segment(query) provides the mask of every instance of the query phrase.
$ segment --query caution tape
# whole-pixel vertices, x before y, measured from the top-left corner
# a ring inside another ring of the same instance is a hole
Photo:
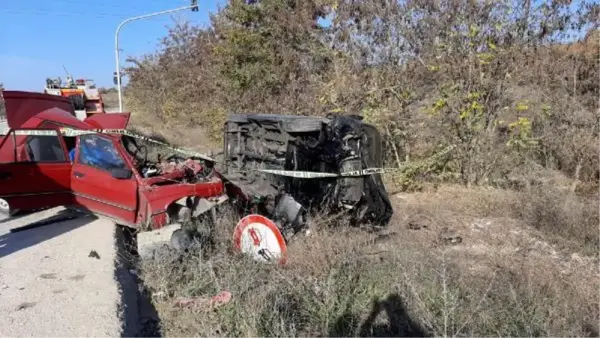
[[[377,174],[381,174],[385,173],[385,169],[381,168],[370,168],[366,169],[346,172],[338,174],[334,173],[313,172],[309,171],[280,170],[270,169],[254,169],[253,171],[263,172],[264,173],[290,177],[295,178],[309,179],[316,178],[324,178],[347,177],[357,177],[370,175]]]
[[[216,162],[214,159],[204,154],[186,149],[174,147],[166,143],[141,135],[129,131],[124,129],[97,129],[83,130],[63,127],[58,129],[60,134],[67,137],[71,137],[95,134],[113,134],[124,135],[156,144],[182,154],[194,157],[197,157],[207,161]],[[19,136],[57,136],[56,130],[15,130],[14,133]]]
[[[396,168],[370,168],[359,170],[340,173],[332,173],[305,171],[269,169],[252,169],[249,171],[254,171],[281,176],[305,179],[347,177],[357,177],[401,171],[404,170],[412,164],[408,163],[403,166]],[[63,127],[58,129],[60,134],[64,136],[71,137],[94,134],[113,134],[124,135],[159,145],[170,150],[186,155],[199,158],[216,163],[217,161],[208,156],[191,150],[174,147],[166,143],[122,129],[97,129],[83,130]],[[57,130],[14,130],[14,135],[25,136],[57,136]],[[454,149],[456,145],[452,145],[431,156],[425,160],[413,163],[419,166],[427,165],[439,157]]]
[[[360,170],[344,172],[338,174],[336,173],[329,173],[306,171],[285,170],[267,169],[251,169],[254,171],[270,174],[295,178],[309,179],[322,178],[351,177],[358,177],[378,174],[382,174],[401,171],[414,164],[406,163],[405,165],[397,168],[369,168]],[[431,156],[425,160],[414,163],[419,166],[429,165],[432,162],[455,148],[455,144],[445,148],[441,151]]]

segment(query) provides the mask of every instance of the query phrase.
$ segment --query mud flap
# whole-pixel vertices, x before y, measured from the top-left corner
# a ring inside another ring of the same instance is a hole
[[[281,233],[275,224],[267,218],[261,215],[252,214],[243,218],[237,225],[234,231],[233,241],[235,251],[245,254],[258,261],[270,263],[276,262],[281,265],[285,264],[287,260],[287,246]]]

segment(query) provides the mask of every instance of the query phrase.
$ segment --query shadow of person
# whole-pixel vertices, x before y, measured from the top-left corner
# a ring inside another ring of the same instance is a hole
[[[395,294],[391,294],[384,301],[376,300],[373,303],[373,307],[371,312],[360,327],[359,334],[360,337],[425,337],[429,336],[425,329],[418,323],[412,320],[405,309],[404,303],[399,295]],[[381,312],[385,312],[388,318],[388,323],[374,323]]]
[[[357,327],[360,322],[358,317],[346,310],[333,324],[330,328],[328,336],[331,337],[351,337],[355,336],[355,332]]]

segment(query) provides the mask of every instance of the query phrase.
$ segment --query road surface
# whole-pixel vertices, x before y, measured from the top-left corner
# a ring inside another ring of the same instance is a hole
[[[54,215],[63,209],[57,208],[15,219],[0,219],[0,336],[120,336],[122,332],[119,307],[121,302],[120,287],[115,278],[115,261],[117,249],[115,243],[115,227],[112,222],[88,216],[10,234],[10,229],[21,226]]]

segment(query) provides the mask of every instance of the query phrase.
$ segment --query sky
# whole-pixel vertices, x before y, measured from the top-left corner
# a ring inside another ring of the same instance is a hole
[[[98,87],[111,87],[115,68],[114,34],[119,23],[129,17],[186,6],[190,4],[190,0],[0,0],[0,81],[7,90],[43,91],[46,78],[59,76],[65,80],[66,74],[63,65],[76,78],[94,79]],[[119,35],[121,67],[126,66],[125,60],[132,56],[139,56],[154,51],[158,45],[159,39],[167,35],[167,26],[173,25],[176,20],[187,20],[200,25],[209,25],[209,13],[215,13],[219,7],[225,4],[227,0],[198,0],[199,12],[187,10],[132,22],[125,24]],[[582,0],[575,0],[571,7],[577,8]]]
[[[113,73],[116,67],[115,54],[115,31],[120,22],[131,17],[190,5],[190,0],[0,0],[0,81],[7,90],[43,91],[47,77],[61,77],[64,81],[66,74],[63,65],[75,79],[84,78],[93,79],[98,87],[113,87]],[[155,50],[161,38],[167,34],[167,27],[173,25],[176,20],[188,20],[194,24],[209,25],[209,14],[216,12],[219,6],[223,6],[226,0],[198,0],[199,12],[188,10],[130,22],[124,25],[119,35],[121,67],[126,66],[125,59],[132,56],[140,56]]]

